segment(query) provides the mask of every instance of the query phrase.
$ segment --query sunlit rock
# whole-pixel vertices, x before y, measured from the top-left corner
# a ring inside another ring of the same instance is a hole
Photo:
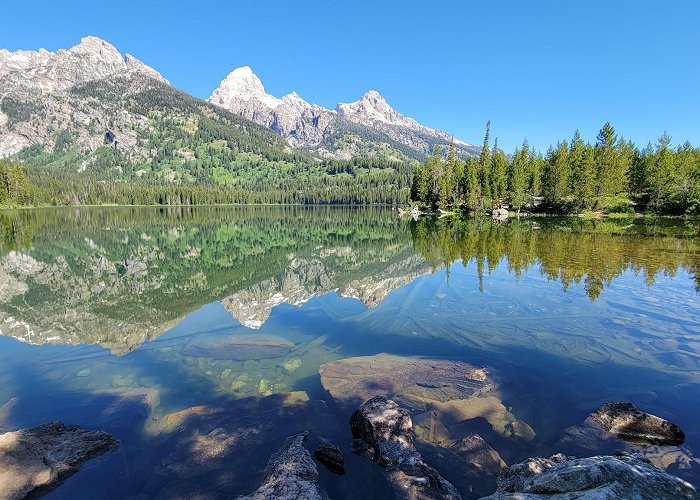
[[[622,453],[615,456],[598,456],[577,459],[560,454],[547,458],[532,458],[512,466],[505,470],[499,479],[497,492],[486,498],[492,500],[530,500],[551,498],[564,499],[627,499],[652,498],[660,500],[691,499],[698,499],[700,496],[692,485],[674,476],[657,469],[651,464],[639,456]]]
[[[310,454],[303,445],[309,433],[304,433],[299,435],[287,438],[282,448],[271,457],[266,468],[263,481],[259,488],[249,496],[241,497],[241,500],[295,500],[299,499],[318,500],[323,498],[318,487],[318,481],[319,477],[317,468]]]
[[[396,403],[381,396],[377,396],[365,402],[349,419],[356,452],[373,460],[385,468],[388,479],[395,492],[397,498],[414,499],[428,498],[439,499],[462,499],[461,495],[453,485],[442,477],[436,470],[426,464],[414,445],[414,433],[411,418],[406,410],[399,407]]]
[[[66,425],[61,422],[52,422],[34,427],[0,435],[0,497],[4,500],[24,498],[35,490],[49,488],[77,471],[84,462],[118,447],[119,443],[114,437],[107,433],[99,431],[89,431],[73,425]]]

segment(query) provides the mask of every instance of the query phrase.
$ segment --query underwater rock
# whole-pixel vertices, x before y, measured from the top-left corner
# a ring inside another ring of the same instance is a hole
[[[302,360],[298,358],[292,358],[284,360],[281,365],[284,372],[289,374],[295,371],[300,368],[302,364]]]
[[[473,465],[481,472],[492,474],[496,474],[506,467],[506,465],[499,453],[489,446],[483,438],[477,434],[472,434],[462,439],[453,445],[450,449],[462,457],[465,462]]]
[[[314,452],[314,458],[315,458],[330,471],[336,474],[343,475],[344,473],[344,456],[341,450],[335,445],[326,442],[317,447]]]
[[[272,455],[265,470],[263,482],[255,492],[248,496],[240,497],[240,500],[295,500],[300,499],[319,500],[323,499],[318,487],[318,470],[309,452],[303,446],[309,433],[305,432],[301,434],[287,438],[281,449]]]
[[[45,424],[0,435],[0,496],[3,500],[23,498],[36,490],[49,488],[77,471],[83,463],[118,447],[119,441],[109,434],[101,431],[88,431],[74,425],[66,425],[60,421]]]
[[[442,402],[464,399],[484,394],[495,388],[495,383],[485,368],[476,368],[464,362],[450,360],[407,357],[383,354],[378,355],[348,358],[325,364],[320,367],[321,382],[326,390],[338,401],[357,405],[378,394],[391,398],[411,410],[425,410],[426,402]]]
[[[283,357],[290,351],[294,344],[284,338],[272,335],[259,335],[232,335],[212,340],[196,338],[186,345],[182,350],[182,355],[189,356],[216,359],[225,359],[238,361],[257,360]]]
[[[659,500],[684,499],[699,499],[700,495],[691,484],[658,469],[638,455],[622,453],[615,456],[598,456],[577,459],[560,454],[547,458],[531,458],[505,469],[499,478],[497,492],[481,500],[530,500],[551,498],[568,499],[627,499],[652,498]]]
[[[589,416],[589,420],[599,426],[607,432],[626,441],[641,444],[670,445],[681,445],[685,440],[685,434],[677,425],[654,415],[644,412],[631,403],[620,402],[616,403],[607,403]]]
[[[461,499],[461,495],[453,485],[442,477],[436,470],[426,464],[414,445],[413,440],[414,436],[411,418],[406,410],[399,407],[396,403],[381,396],[376,396],[366,402],[351,415],[350,424],[356,452],[373,460],[386,469],[387,477],[398,498],[415,499],[423,498],[442,499]]]

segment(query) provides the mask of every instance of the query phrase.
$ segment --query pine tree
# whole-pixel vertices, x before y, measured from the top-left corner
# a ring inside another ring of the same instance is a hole
[[[619,161],[617,147],[616,149],[617,139],[616,132],[610,123],[606,122],[598,134],[595,151],[596,155],[596,186],[595,193],[597,197],[608,196],[616,194],[616,187],[619,181],[615,177],[619,172]]]
[[[513,207],[517,209],[518,213],[527,202],[529,197],[527,193],[528,185],[528,168],[530,153],[529,143],[525,140],[521,149],[516,151],[509,170],[509,182],[510,200]]]
[[[571,166],[569,162],[568,153],[569,149],[566,141],[562,141],[554,148],[549,149],[544,166],[543,179],[543,193],[546,200],[552,204],[558,204],[564,201],[569,195],[571,172]]]
[[[490,133],[491,123],[489,119],[486,125],[486,132],[479,159],[479,169],[478,173],[482,203],[482,207],[486,208],[490,208],[492,195],[491,190],[490,167]]]
[[[665,133],[659,138],[654,155],[654,159],[651,170],[648,177],[650,196],[650,205],[657,210],[661,210],[670,200],[672,195],[675,190],[675,161],[673,153],[670,147],[671,137]]]
[[[467,158],[464,169],[464,189],[465,203],[469,211],[476,211],[480,207],[481,201],[481,190],[478,175],[479,165],[475,159],[471,158]]]
[[[507,186],[507,175],[508,161],[504,153],[498,149],[498,138],[495,141],[491,164],[491,190],[494,200],[498,202],[505,197]]]

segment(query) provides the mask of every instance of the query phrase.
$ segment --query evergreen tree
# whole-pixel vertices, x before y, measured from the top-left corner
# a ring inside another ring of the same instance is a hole
[[[499,201],[505,197],[507,186],[507,177],[508,161],[504,153],[498,149],[498,138],[495,141],[491,164],[491,190],[494,200]]]
[[[490,133],[491,123],[489,119],[486,125],[486,132],[479,159],[479,170],[478,174],[479,178],[480,189],[482,200],[482,206],[485,208],[490,208],[492,195],[491,190],[490,167]]]
[[[554,148],[549,149],[544,166],[543,179],[543,194],[546,200],[551,204],[558,204],[562,202],[569,196],[570,190],[571,168],[569,161],[569,148],[566,141],[562,141]]]
[[[509,187],[511,204],[519,213],[523,206],[527,204],[529,198],[527,193],[528,185],[528,169],[530,153],[529,143],[525,140],[521,149],[516,151],[512,162],[509,169]]]
[[[597,197],[614,195],[619,191],[618,186],[624,182],[624,176],[621,178],[616,178],[621,174],[617,146],[617,138],[615,130],[608,121],[598,133],[595,151],[596,163],[596,184],[595,193]]]

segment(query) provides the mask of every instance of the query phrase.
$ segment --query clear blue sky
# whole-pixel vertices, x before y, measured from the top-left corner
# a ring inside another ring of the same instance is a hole
[[[611,121],[619,133],[643,146],[668,131],[676,144],[687,140],[700,145],[700,0],[551,0],[547,1],[491,0],[472,1],[314,0],[197,1],[193,2],[150,0],[113,2],[24,0],[4,2],[0,19],[0,47],[11,49],[55,49],[73,46],[83,35],[98,35],[157,69],[175,85],[199,97],[207,97],[229,71],[240,65],[251,65],[271,93],[279,96],[295,90],[307,100],[332,108],[337,101],[354,101],[370,88],[380,91],[395,108],[427,125],[446,130],[469,142],[482,143],[485,120],[492,119],[494,134],[504,149],[512,150],[526,137],[542,151],[551,143],[571,136],[576,127],[591,141],[604,121]]]

